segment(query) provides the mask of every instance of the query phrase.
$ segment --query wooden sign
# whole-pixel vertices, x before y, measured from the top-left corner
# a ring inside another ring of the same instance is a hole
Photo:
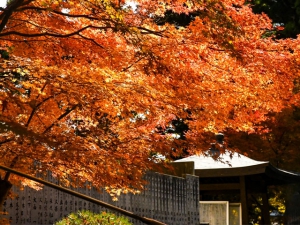
[[[212,225],[229,225],[229,205],[228,201],[200,201],[200,223]]]

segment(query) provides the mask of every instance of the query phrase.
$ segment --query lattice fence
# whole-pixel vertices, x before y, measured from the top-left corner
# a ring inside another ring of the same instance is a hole
[[[118,202],[113,202],[110,196],[106,193],[100,193],[93,188],[89,189],[78,188],[74,190],[100,200],[114,205],[137,214],[161,221],[171,225],[193,225],[199,224],[199,177],[188,175],[184,178],[177,177],[156,173],[147,173],[146,178],[149,182],[145,190],[141,194],[135,195],[129,194],[120,196]],[[8,199],[3,206],[4,211],[8,212],[7,218],[11,219],[13,225],[22,224],[31,225],[36,224],[40,225],[45,224],[53,224],[65,216],[72,212],[76,212],[83,209],[89,210],[95,212],[107,211],[106,209],[97,205],[51,188],[45,186],[42,190],[38,191],[26,187],[23,192],[16,189],[12,190],[19,195],[14,199]],[[58,184],[58,181],[49,174],[48,181]],[[136,220],[130,220],[136,225],[145,224]]]

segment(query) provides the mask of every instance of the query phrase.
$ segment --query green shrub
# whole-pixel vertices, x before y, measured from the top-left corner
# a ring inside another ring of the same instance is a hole
[[[99,214],[94,213],[89,211],[79,211],[76,213],[72,213],[65,218],[55,224],[56,225],[131,225],[133,224],[129,222],[127,218],[121,217],[111,213],[103,212]]]

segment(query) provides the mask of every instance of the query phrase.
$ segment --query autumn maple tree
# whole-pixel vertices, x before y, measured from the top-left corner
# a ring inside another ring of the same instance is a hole
[[[0,83],[0,126],[1,164],[31,174],[50,170],[67,184],[69,176],[81,184],[89,180],[96,186],[129,191],[143,186],[142,176],[144,172],[157,166],[162,154],[167,159],[177,153],[172,146],[183,144],[191,151],[201,151],[205,132],[216,132],[228,128],[245,131],[253,131],[254,124],[266,119],[266,113],[279,111],[287,106],[298,103],[298,95],[292,92],[294,80],[299,76],[299,39],[276,40],[262,35],[273,26],[266,15],[253,14],[250,8],[241,1],[193,1],[179,0],[169,1],[137,0],[133,8],[125,1],[95,0],[10,0],[5,8],[0,8]],[[158,132],[158,128],[164,128],[175,118],[189,118],[184,141]],[[158,24],[156,18],[163,17],[168,10],[181,14],[198,13],[185,27],[169,23]],[[2,171],[2,183],[30,183]]]

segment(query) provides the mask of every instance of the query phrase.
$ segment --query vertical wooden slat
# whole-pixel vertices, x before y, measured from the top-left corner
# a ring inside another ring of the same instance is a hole
[[[263,192],[265,193],[262,193],[262,199],[263,205],[262,212],[263,216],[262,221],[263,224],[271,224],[270,221],[269,203],[268,200],[267,191]]]
[[[246,187],[245,176],[240,176],[240,192],[242,208],[242,223],[244,224],[248,224],[249,220],[248,222],[248,215],[247,198],[247,192]]]

